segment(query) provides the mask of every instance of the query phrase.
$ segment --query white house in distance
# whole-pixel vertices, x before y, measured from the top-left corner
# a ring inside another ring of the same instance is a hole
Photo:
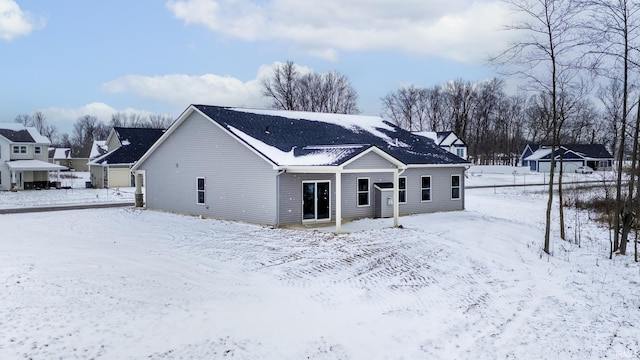
[[[47,188],[51,185],[49,176],[50,172],[57,172],[59,177],[59,171],[68,169],[64,166],[48,163],[48,149],[51,143],[48,138],[43,136],[33,127],[25,127],[19,124],[11,123],[0,123],[0,190],[17,190]]]
[[[431,140],[404,130],[377,116],[370,116],[233,108],[192,104],[132,168],[136,175],[136,186],[144,179],[147,208],[276,226],[297,225],[310,225],[335,222],[336,231],[340,231],[342,221],[367,217],[393,217],[396,225],[399,215],[464,209],[464,171],[470,164],[463,159],[439,147]]]
[[[454,133],[452,131],[434,132],[428,132],[425,131],[421,132],[415,132],[415,134],[423,136],[433,140],[439,147],[452,153],[463,159],[468,160],[468,155],[467,146],[465,142]]]

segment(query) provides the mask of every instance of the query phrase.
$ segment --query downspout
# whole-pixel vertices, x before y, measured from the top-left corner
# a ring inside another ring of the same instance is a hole
[[[280,225],[280,175],[281,175],[287,171],[285,169],[281,169],[276,175],[276,213],[275,224],[278,228]]]
[[[336,210],[335,214],[336,220],[336,226],[335,233],[341,233],[342,215],[342,170],[337,170],[335,174],[336,200],[335,198],[336,206]]]

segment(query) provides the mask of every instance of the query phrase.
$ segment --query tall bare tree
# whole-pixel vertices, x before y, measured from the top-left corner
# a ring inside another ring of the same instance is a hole
[[[551,151],[552,156],[551,163],[545,226],[544,251],[550,254],[550,244],[551,212],[553,203],[555,166],[554,156],[559,144],[560,131],[562,126],[559,107],[560,93],[568,92],[581,67],[579,61],[584,40],[579,30],[579,16],[581,9],[574,0],[506,0],[525,20],[506,27],[522,36],[514,42],[502,53],[492,59],[496,63],[503,66],[503,70],[516,68],[510,72],[520,75],[527,80],[533,90],[544,92],[550,98]],[[560,218],[561,235],[565,235],[562,212]]]
[[[335,113],[352,114],[360,113],[357,106],[357,93],[346,76],[334,71],[324,74],[309,73],[301,74],[296,64],[289,60],[284,64],[275,65],[273,76],[262,80],[262,94],[271,101],[271,107],[275,109],[310,111]]]
[[[632,173],[626,198],[623,192],[622,179],[623,166],[627,144],[627,130],[632,105],[630,99],[632,87],[630,78],[632,70],[637,67],[640,30],[640,5],[637,1],[627,0],[583,0],[586,7],[590,12],[590,21],[586,27],[594,48],[593,52],[599,55],[601,61],[598,68],[600,74],[611,79],[611,95],[620,97],[620,109],[608,107],[607,111],[620,111],[614,118],[619,117],[619,133],[618,133],[616,194],[617,214],[614,218],[614,238],[612,250],[625,254],[628,233],[622,223],[632,221],[633,201],[635,174]],[[612,105],[617,103],[612,101]]]

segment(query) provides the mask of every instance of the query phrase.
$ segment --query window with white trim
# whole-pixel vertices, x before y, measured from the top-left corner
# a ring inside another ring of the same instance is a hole
[[[35,154],[41,154],[41,147],[39,146],[35,146],[34,151]]]
[[[369,206],[370,193],[369,178],[357,178],[357,206]]]
[[[399,194],[399,203],[406,203],[407,201],[406,187],[407,177],[399,177],[399,182],[398,186]]]
[[[465,154],[464,148],[456,148],[456,155],[461,158],[464,158],[465,156],[464,152]]]
[[[430,201],[431,201],[431,176],[422,176],[421,179],[421,201],[425,202]]]
[[[197,180],[197,204],[202,205],[206,204],[205,203],[205,178],[203,177],[198,177]]]
[[[461,184],[461,180],[460,175],[452,175],[451,178],[451,198],[452,200],[456,199],[460,199],[461,195],[460,192]]]
[[[13,145],[12,149],[13,153],[14,154],[26,154],[27,152],[27,146],[25,145]]]

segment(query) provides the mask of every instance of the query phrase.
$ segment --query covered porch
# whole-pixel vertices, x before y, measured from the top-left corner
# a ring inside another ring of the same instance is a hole
[[[69,169],[67,167],[38,160],[32,159],[28,160],[21,160],[7,161],[6,164],[10,172],[11,184],[10,190],[25,190],[32,189],[47,188],[51,186],[50,173],[55,173],[55,179],[54,183],[60,183],[60,171]]]

